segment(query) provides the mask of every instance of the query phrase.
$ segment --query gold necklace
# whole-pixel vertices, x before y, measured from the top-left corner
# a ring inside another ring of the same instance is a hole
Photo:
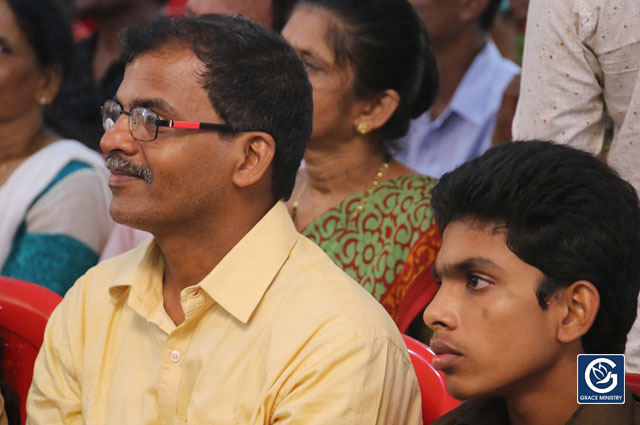
[[[375,189],[377,187],[389,166],[389,162],[385,161],[383,163],[377,172],[375,177],[371,185],[365,193],[360,201],[358,205],[352,214],[349,220],[350,222],[357,218],[357,217],[363,210],[368,201],[368,200],[372,193]],[[308,180],[305,180],[302,185],[292,205],[292,220],[295,221],[296,219],[299,202],[307,186]]]
[[[351,216],[350,221],[353,221],[363,210],[368,201],[368,200],[372,193],[375,189],[377,187],[389,166],[389,164],[386,160],[381,166],[376,174],[375,178],[367,191],[360,201],[357,207],[354,211]]]
[[[291,212],[292,220],[295,222],[297,214],[297,210],[299,205],[299,201],[306,188],[308,180],[305,179],[292,205],[292,214]]]

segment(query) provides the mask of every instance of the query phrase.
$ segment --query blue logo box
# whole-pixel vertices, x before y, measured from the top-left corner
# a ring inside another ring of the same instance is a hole
[[[623,404],[625,401],[625,386],[624,355],[584,355],[578,355],[577,372],[577,400],[579,404]]]

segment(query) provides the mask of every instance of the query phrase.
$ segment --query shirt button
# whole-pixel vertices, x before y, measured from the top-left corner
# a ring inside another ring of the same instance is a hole
[[[170,360],[175,363],[181,360],[181,353],[177,350],[173,350],[170,354]]]

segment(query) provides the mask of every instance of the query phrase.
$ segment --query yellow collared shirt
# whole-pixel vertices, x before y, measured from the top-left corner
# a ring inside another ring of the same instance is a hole
[[[163,255],[153,240],[130,252],[97,265],[78,280],[51,317],[36,364],[27,406],[29,425],[78,424],[96,425],[199,424],[421,424],[421,405],[417,381],[405,347],[396,326],[376,300],[332,263],[321,249],[296,232],[284,204],[278,202],[199,284],[184,289],[180,295],[186,321],[176,327],[164,311],[162,293]]]

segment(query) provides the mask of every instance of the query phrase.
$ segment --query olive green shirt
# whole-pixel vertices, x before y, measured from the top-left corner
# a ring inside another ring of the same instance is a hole
[[[565,425],[640,425],[640,397],[627,388],[624,404],[585,404],[580,406]],[[463,403],[457,408],[435,421],[432,425],[510,425],[506,403],[503,398],[493,397],[470,400]]]

